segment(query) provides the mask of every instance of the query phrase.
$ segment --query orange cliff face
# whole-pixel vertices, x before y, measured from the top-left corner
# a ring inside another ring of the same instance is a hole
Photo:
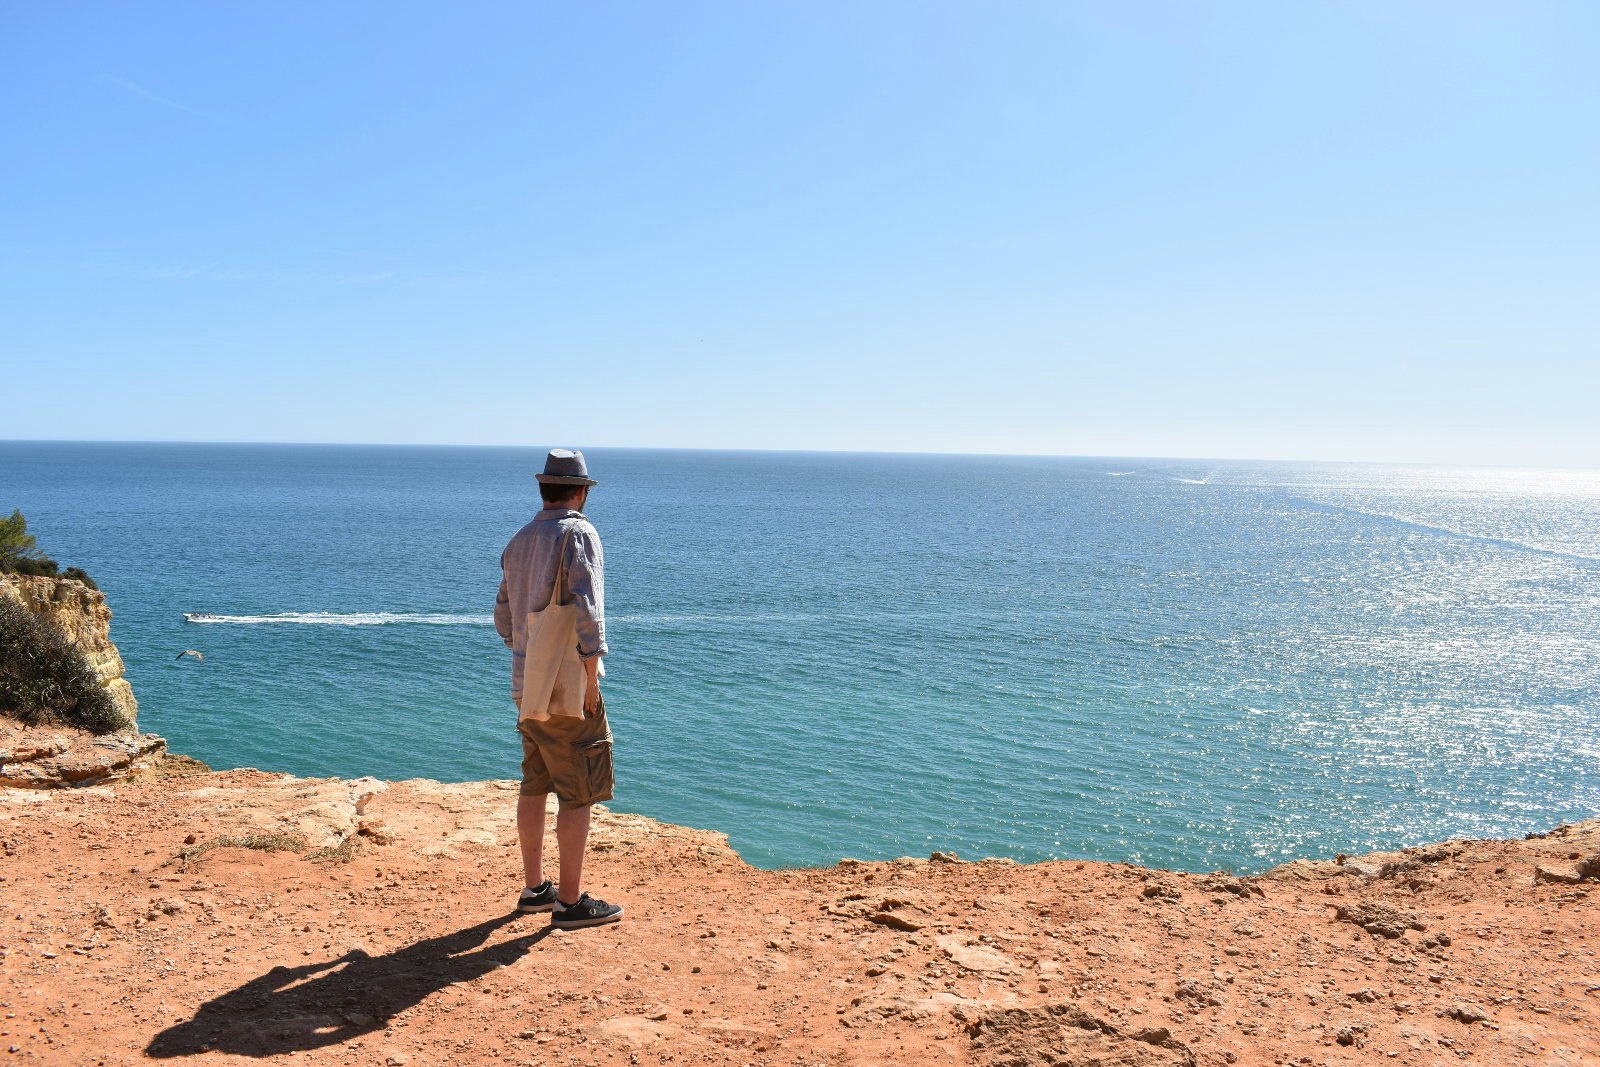
[[[0,715],[0,787],[38,789],[81,786],[120,779],[153,766],[166,753],[165,740],[136,731],[137,702],[125,676],[121,654],[110,638],[111,613],[102,593],[74,580],[0,573],[0,595],[20,602],[26,609],[52,622],[81,650],[121,716],[130,726],[102,736],[69,727],[27,727]]]
[[[60,628],[83,652],[129,724],[137,723],[137,704],[131,686],[124,676],[124,662],[110,635],[111,612],[102,593],[76,580],[0,573],[0,595],[16,599],[31,611],[48,619]]]
[[[247,770],[212,774],[163,762],[130,781],[73,790],[0,790],[0,1047],[16,1063],[241,1063],[281,1056],[312,1064],[882,1064],[1083,1065],[1343,1063],[1583,1064],[1600,1062],[1600,937],[1599,820],[1526,841],[1461,841],[1335,863],[1296,863],[1261,876],[1190,875],[1093,862],[848,861],[828,870],[759,871],[742,863],[721,835],[598,810],[587,887],[629,909],[618,926],[551,934],[545,917],[509,913],[520,881],[513,817],[515,784],[308,780]]]

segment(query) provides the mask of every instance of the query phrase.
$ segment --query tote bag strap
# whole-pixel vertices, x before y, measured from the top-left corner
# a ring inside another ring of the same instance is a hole
[[[565,532],[558,546],[558,556],[556,572],[551,592],[550,605],[559,606],[567,602],[562,596],[563,590],[567,583],[567,559],[568,551],[574,539],[575,527],[569,527]],[[570,600],[570,589],[566,590]]]

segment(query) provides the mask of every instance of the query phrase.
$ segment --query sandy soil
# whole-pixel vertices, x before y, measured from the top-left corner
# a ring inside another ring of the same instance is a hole
[[[907,861],[764,873],[742,864],[720,836],[612,814],[598,818],[590,890],[629,909],[620,926],[552,934],[544,917],[510,913],[519,882],[510,785],[312,781],[242,770],[49,792],[0,789],[0,1063],[82,1065],[173,1059],[200,1064],[771,1064],[970,1063],[990,1065],[1600,1064],[1600,884],[1563,882],[1600,847],[1600,821],[1527,842],[1457,842],[1338,864],[1300,864],[1277,879],[1175,874],[1112,864]]]

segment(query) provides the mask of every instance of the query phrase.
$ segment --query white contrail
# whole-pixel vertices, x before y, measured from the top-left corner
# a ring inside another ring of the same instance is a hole
[[[215,116],[162,96],[144,87],[130,81],[110,76],[105,76],[104,80],[125,90],[170,108],[199,117],[208,118],[214,118]]]

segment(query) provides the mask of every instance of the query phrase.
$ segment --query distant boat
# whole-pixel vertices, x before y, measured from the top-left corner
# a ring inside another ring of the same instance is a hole
[[[183,617],[185,622],[209,622],[218,620],[220,617],[211,613],[195,612],[197,613],[184,613]]]

